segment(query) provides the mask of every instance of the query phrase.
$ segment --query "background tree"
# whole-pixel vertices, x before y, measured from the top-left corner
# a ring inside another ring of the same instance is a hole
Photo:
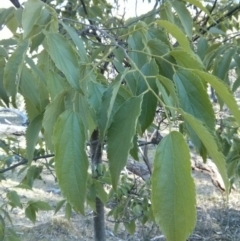
[[[94,210],[95,241],[105,241],[104,208],[112,198],[119,198],[124,196],[119,194],[119,179],[124,180],[122,172],[127,163],[129,152],[133,159],[138,160],[138,145],[158,144],[153,163],[153,170],[146,156],[143,158],[152,174],[150,187],[151,206],[145,192],[132,208],[140,207],[139,215],[124,222],[129,232],[134,233],[136,220],[142,221],[155,220],[168,240],[184,241],[194,229],[196,218],[195,188],[191,173],[190,153],[186,140],[190,140],[205,162],[208,156],[214,161],[223,180],[227,196],[229,191],[229,179],[233,180],[236,176],[239,164],[239,154],[237,132],[240,121],[240,111],[232,94],[239,86],[239,70],[240,66],[238,43],[239,13],[240,5],[234,1],[198,1],[194,0],[180,1],[156,1],[153,9],[144,15],[128,19],[117,17],[114,12],[117,1],[111,5],[106,0],[86,1],[49,1],[29,0],[20,9],[11,8],[0,12],[0,24],[8,27],[15,36],[9,40],[0,40],[0,97],[2,106],[17,105],[16,98],[17,93],[23,96],[29,123],[26,134],[27,147],[24,159],[18,165],[26,164],[26,176],[21,183],[22,187],[32,187],[34,179],[39,177],[42,167],[33,164],[32,160],[54,156],[54,167],[60,188],[67,201],[67,209],[70,214],[72,208],[78,213],[84,213],[86,203]],[[216,93],[220,109],[226,104],[231,114],[227,120],[219,120],[215,114],[207,92],[209,84]],[[35,222],[38,209],[50,209],[45,202],[28,203],[25,212],[27,217]],[[40,131],[44,136],[44,145],[40,152],[35,156]],[[168,130],[163,139],[159,138],[163,122],[167,122]],[[143,143],[142,136],[153,129],[157,130],[153,136]],[[121,209],[113,207],[111,214],[116,219],[120,217]],[[127,188],[128,182],[123,182],[125,188],[125,197],[131,195],[133,185]],[[14,198],[9,198],[14,206],[20,206],[16,192]],[[229,79],[230,70],[237,76],[233,84]],[[108,184],[113,188],[108,194],[104,188]],[[107,163],[102,162],[105,149],[107,153]],[[86,150],[88,145],[91,153],[89,159]],[[9,238],[2,228],[2,237]],[[64,202],[60,202],[57,207],[58,210]]]

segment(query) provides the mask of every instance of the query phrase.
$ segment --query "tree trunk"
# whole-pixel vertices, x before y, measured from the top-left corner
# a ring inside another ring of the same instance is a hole
[[[96,197],[96,212],[94,212],[94,219],[93,217],[94,225],[94,240],[97,241],[106,241],[105,230],[105,224],[104,209],[104,205],[98,197]],[[91,137],[91,156],[92,168],[92,172],[93,178],[98,179],[99,175],[97,171],[97,166],[102,163],[102,150],[101,145],[98,141],[99,131],[95,129]]]

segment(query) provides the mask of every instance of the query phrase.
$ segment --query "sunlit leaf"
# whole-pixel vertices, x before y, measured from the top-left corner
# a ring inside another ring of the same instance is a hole
[[[185,241],[195,227],[196,219],[196,210],[195,189],[193,179],[191,175],[191,167],[189,149],[183,137],[179,132],[173,131],[161,140],[159,144],[155,155],[153,172],[152,177],[152,206],[155,219],[168,241]]]
[[[163,20],[158,20],[157,23],[159,25],[166,29],[166,31],[170,33],[179,43],[186,51],[191,52],[192,52],[189,42],[187,38],[183,32],[178,28],[178,26],[167,21]]]
[[[229,186],[229,182],[227,174],[225,158],[223,154],[219,152],[218,147],[212,134],[204,127],[203,123],[191,115],[179,110],[187,122],[192,128],[198,136],[203,143],[207,150],[209,155],[215,163],[222,178],[226,189],[226,193],[228,194]]]

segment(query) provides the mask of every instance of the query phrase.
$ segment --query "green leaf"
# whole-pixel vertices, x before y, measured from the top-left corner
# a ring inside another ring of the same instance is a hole
[[[169,32],[172,35],[187,52],[192,52],[189,42],[185,35],[176,25],[164,20],[158,20],[157,23],[159,25],[166,29],[168,33]]]
[[[80,57],[82,61],[87,62],[88,62],[88,60],[85,48],[83,42],[81,38],[82,37],[78,35],[74,29],[69,26],[68,26],[61,21],[60,22],[64,28],[68,33],[72,39],[78,50],[79,57]]]
[[[8,58],[8,54],[6,50],[6,49],[0,46],[0,56],[2,56],[6,58]]]
[[[109,86],[102,96],[102,101],[101,106],[97,114],[97,120],[100,132],[100,136],[99,138],[102,143],[105,137],[106,133],[106,132],[109,126],[110,122],[111,115],[116,97],[119,89],[121,85],[122,80],[124,76],[123,75],[119,75],[121,76],[118,76],[116,82]]]
[[[65,110],[64,106],[64,102],[65,92],[59,94],[46,108],[43,119],[43,123],[42,125],[44,129],[44,138],[46,142],[47,146],[50,150],[53,150],[52,138],[53,130],[55,124],[60,114]]]
[[[96,180],[94,183],[95,184],[95,188],[98,198],[102,201],[104,205],[106,205],[108,201],[108,195],[104,189],[103,184]]]
[[[154,56],[156,59],[156,56],[160,56],[165,55],[171,50],[169,50],[169,46],[160,40],[158,39],[153,39],[149,40],[147,44],[151,52]]]
[[[197,55],[203,60],[207,50],[209,47],[208,42],[205,38],[201,37],[200,37],[198,42],[197,45]]]
[[[231,61],[232,61],[233,56],[237,50],[234,48],[232,49],[227,50],[222,57],[219,56],[215,61],[214,67],[213,74],[224,81],[227,74],[229,70]]]
[[[22,208],[22,206],[19,196],[16,191],[12,190],[14,191],[10,191],[7,193],[7,197],[9,201],[11,206],[13,207],[17,207]]]
[[[138,147],[137,138],[137,134],[136,134],[133,139],[133,146],[131,150],[130,149],[130,154],[135,160],[139,161],[138,152]]]
[[[80,91],[80,77],[78,61],[76,54],[69,42],[65,38],[58,34],[54,33],[49,33],[45,31],[44,33],[45,33],[47,39],[47,43],[48,45],[47,50],[53,61],[58,69],[63,72],[67,79],[67,80],[72,87],[79,91]]]
[[[42,125],[43,115],[39,115],[41,116],[37,116],[33,121],[31,121],[27,129],[26,134],[26,141],[27,145],[26,149],[28,161],[29,165],[30,164],[32,160],[35,148],[35,146],[37,143],[39,137],[39,133],[42,127]]]
[[[16,95],[17,87],[18,83],[17,74],[19,71],[19,67],[23,62],[29,43],[29,42],[30,41],[26,40],[19,44],[17,48],[13,53],[6,64],[4,71],[4,87],[7,92],[10,96],[14,96]]]
[[[159,75],[158,74],[157,78],[163,85],[166,89],[174,101],[174,102],[176,105],[179,101],[177,96],[175,87],[173,81],[163,76]]]
[[[46,77],[47,87],[48,90],[51,98],[52,100],[65,89],[69,89],[70,85],[67,83],[66,79],[62,77],[57,73],[52,70],[49,70]]]
[[[152,206],[155,219],[162,231],[168,241],[185,241],[195,227],[196,219],[196,202],[195,198],[196,196],[194,183],[191,174],[191,166],[189,150],[187,145],[183,137],[179,132],[173,131],[162,139],[157,148],[154,160],[154,165],[152,177]]]
[[[166,20],[172,23],[174,23],[174,17],[172,9],[172,6],[170,2],[168,1],[163,2],[160,6],[160,12],[161,20]]]
[[[127,160],[128,154],[132,147],[132,141],[136,131],[136,127],[138,118],[140,114],[141,107],[142,101],[142,96],[137,97],[133,97],[129,99],[125,102],[123,104],[118,110],[113,117],[112,125],[111,124],[107,134],[108,140],[107,152],[108,154],[110,170],[113,188],[116,189],[120,173],[126,164]]]
[[[203,123],[191,115],[188,114],[181,110],[179,110],[179,111],[187,122],[192,128],[198,136],[206,148],[210,157],[212,158],[217,167],[220,174],[222,178],[228,195],[229,186],[229,182],[227,174],[225,159],[225,158],[222,153],[218,151],[218,147],[212,135],[204,126]]]
[[[4,39],[0,40],[0,45],[7,46],[17,45],[18,43],[18,41],[12,38],[8,38],[10,39]]]
[[[136,229],[136,225],[134,220],[128,223],[124,223],[124,225],[128,232],[132,235],[135,233]]]
[[[9,98],[4,88],[3,83],[4,70],[3,70],[5,66],[5,62],[4,58],[0,57],[0,100],[1,98],[8,107],[9,105]]]
[[[41,1],[37,0],[30,0],[25,3],[23,12],[22,17],[22,26],[24,31],[23,34],[23,38],[29,37],[28,36],[36,23],[38,20],[40,16],[42,8],[44,5],[45,4]]]
[[[65,203],[66,201],[66,199],[64,199],[60,201],[56,204],[55,212],[54,210],[54,215],[60,210]]]
[[[231,93],[229,89],[221,80],[214,76],[208,73],[197,70],[193,70],[193,74],[194,73],[200,77],[203,80],[211,85],[215,90],[218,95],[222,100],[228,107],[234,116],[239,125],[240,125],[240,112],[237,104],[235,99]]]
[[[177,92],[179,97],[180,103],[181,108],[186,112],[192,115],[203,122],[210,132],[213,133],[215,129],[215,119],[214,112],[205,87],[203,85],[201,79],[197,76],[186,70],[179,70],[174,74],[173,79],[175,83]],[[191,127],[186,123],[186,128],[191,139],[195,147],[199,152],[204,160],[206,160],[206,149],[202,144],[199,138]]]
[[[144,42],[144,38],[147,38],[139,31],[137,31],[130,35],[128,40],[129,48],[133,50],[142,51],[143,51],[144,47],[143,40]],[[129,54],[129,55],[134,63],[136,64],[139,69],[141,69],[143,65],[147,62],[148,62],[149,57],[144,53],[131,52],[131,50]]]
[[[150,87],[152,91],[148,91],[148,92],[144,94],[141,109],[141,114],[139,118],[139,120],[141,127],[141,133],[142,133],[151,125],[154,118],[157,105],[157,99],[155,95],[151,92],[154,91],[156,94],[158,91],[156,83],[156,78],[152,77],[152,76],[156,76],[158,73],[158,67],[156,64],[155,60],[153,60],[149,63],[147,63],[142,67],[141,71],[143,75],[147,77],[146,80],[148,84],[148,87],[146,84],[145,79],[144,81],[140,75],[140,79],[138,81],[138,88],[137,95],[138,95],[144,92]]]
[[[1,214],[0,216],[0,240],[4,241],[5,232],[5,228],[6,226],[3,218]]]
[[[25,216],[34,223],[36,222],[36,212],[37,210],[33,207],[35,206],[32,206],[31,204],[29,205],[28,206],[25,210]]]
[[[93,109],[94,109],[95,113],[99,112],[99,111],[101,104],[101,100],[104,92],[106,88],[106,87],[101,84],[97,82],[89,81],[88,84],[88,90],[89,92],[88,101]]]
[[[32,189],[33,184],[35,179],[40,179],[40,175],[42,171],[43,166],[39,166],[33,165],[28,168],[27,173],[23,179],[20,185],[17,186],[23,188],[28,189]]]
[[[201,121],[207,126],[209,130],[213,131],[215,128],[215,118],[213,109],[207,93],[205,88],[200,78],[197,76],[186,70],[177,70],[173,77],[178,95],[180,103],[181,108],[186,112],[194,116]]]
[[[68,219],[66,220],[70,220],[72,213],[72,208],[71,204],[67,202],[65,209],[65,217]]]
[[[35,201],[37,202],[33,202],[32,204],[36,209],[37,210],[47,211],[52,210],[52,207],[47,203],[43,201]]]
[[[37,111],[38,112],[40,113],[41,111],[41,103],[39,93],[38,82],[37,80],[32,73],[30,69],[29,69],[24,65],[22,69],[21,77],[19,87],[19,91],[24,97],[28,99]]]
[[[172,6],[175,10],[176,11],[184,29],[190,40],[192,37],[193,20],[192,17],[189,12],[186,6],[183,2],[177,1],[173,1],[175,2],[171,2]]]
[[[179,65],[190,69],[197,69],[201,70],[204,69],[204,66],[200,59],[199,60],[198,56],[193,53],[190,53],[183,50],[174,50],[169,53],[176,59],[176,60]]]
[[[203,6],[202,2],[198,0],[185,0],[188,2],[191,4],[192,4],[197,7],[201,9],[203,11],[209,16],[211,16],[211,15],[207,8]]]
[[[84,126],[81,119],[81,115],[77,113],[70,110],[67,110],[60,115],[54,128],[53,139],[55,150],[55,168],[58,180],[63,194],[71,205],[73,205],[74,209],[84,214],[84,205],[86,193],[86,186],[88,174],[87,175],[88,165],[88,160],[85,149],[86,149],[85,143],[86,141]]]

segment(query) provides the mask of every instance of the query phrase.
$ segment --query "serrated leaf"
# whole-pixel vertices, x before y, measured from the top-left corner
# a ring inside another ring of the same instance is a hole
[[[7,92],[10,96],[15,96],[17,91],[17,87],[18,83],[16,77],[17,79],[17,74],[19,70],[19,67],[23,62],[29,43],[29,41],[28,40],[24,40],[23,42],[19,44],[17,48],[13,53],[6,64],[5,68],[4,69],[4,87]]]
[[[60,115],[54,128],[53,139],[54,146],[55,150],[55,168],[60,187],[63,194],[71,205],[73,205],[74,209],[84,214],[84,205],[86,193],[86,186],[88,174],[87,175],[88,165],[88,159],[86,153],[85,147],[86,138],[85,133],[84,126],[81,119],[81,115],[77,113],[70,110],[67,110]]]
[[[191,176],[191,166],[189,150],[187,145],[183,137],[179,132],[173,131],[161,140],[157,148],[154,160],[154,165],[152,177],[152,196],[151,198],[153,211],[156,221],[160,227],[168,241],[185,241],[195,227],[196,219],[196,202],[195,198],[196,194],[193,179]]]
[[[48,45],[47,50],[53,61],[58,69],[63,72],[67,79],[67,80],[72,87],[79,91],[80,91],[80,85],[79,83],[80,79],[80,75],[78,61],[76,54],[69,42],[63,37],[59,34],[53,33],[44,32],[46,36],[47,42]]]
[[[142,51],[143,51],[144,47],[143,40],[145,38],[142,32],[137,31],[130,35],[128,39],[129,48],[133,50]],[[132,52],[130,51],[129,55],[134,63],[135,63],[138,68],[141,69],[143,65],[147,62],[148,62],[149,57],[146,54],[142,53]]]
[[[57,73],[51,70],[49,70],[46,77],[47,86],[50,96],[52,100],[65,89],[69,89],[70,85],[67,83],[66,79],[62,77]]]
[[[183,2],[177,1],[173,1],[175,2],[171,2],[173,7],[177,13],[178,16],[185,31],[189,38],[190,40],[192,37],[193,20],[192,17],[189,12],[186,6]]]
[[[67,202],[65,209],[65,217],[68,219],[66,220],[70,220],[72,213],[72,208],[71,204]]]
[[[35,109],[36,107],[37,112],[41,112],[41,103],[39,94],[38,83],[37,79],[35,78],[30,69],[29,69],[25,66],[23,66],[21,76],[19,87],[19,92],[26,98],[30,101],[32,106],[34,106]]]
[[[56,204],[55,212],[54,210],[54,215],[60,210],[65,203],[66,201],[66,199],[64,199],[60,201]]]
[[[107,88],[103,85],[97,82],[89,81],[88,84],[88,88],[89,92],[88,101],[93,109],[94,109],[95,113],[98,113],[101,105],[101,101],[103,94],[106,89]]]
[[[189,42],[185,35],[176,25],[164,20],[158,20],[157,23],[159,25],[166,29],[168,33],[169,32],[172,35],[187,52],[192,52]]]
[[[36,222],[36,210],[31,204],[29,205],[28,206],[25,210],[25,215],[28,219],[34,223]]]
[[[136,131],[136,127],[138,118],[140,114],[141,107],[142,101],[142,96],[137,97],[133,97],[129,99],[125,102],[123,104],[118,110],[113,117],[112,125],[111,124],[107,134],[108,140],[107,152],[108,154],[110,170],[113,188],[116,189],[120,173],[126,164],[129,151],[132,147],[132,141]]]
[[[80,57],[82,61],[87,62],[88,62],[88,58],[87,57],[85,48],[83,42],[81,38],[82,37],[78,35],[74,29],[69,26],[68,26],[61,21],[61,23],[64,28],[68,33],[72,39],[75,45],[77,46],[78,50],[79,57]]]
[[[163,76],[159,75],[158,74],[157,78],[163,85],[167,90],[170,95],[174,101],[174,102],[176,105],[179,101],[177,96],[175,87],[173,81]]]
[[[193,73],[197,74],[200,78],[211,85],[214,89],[218,95],[222,100],[228,107],[234,116],[239,125],[240,125],[240,112],[237,104],[236,101],[231,93],[229,89],[221,80],[214,76],[208,73],[197,70],[193,70]]]
[[[37,116],[33,121],[31,121],[27,129],[26,134],[26,141],[27,145],[26,149],[28,162],[30,164],[32,160],[35,148],[36,145],[39,137],[39,133],[42,127],[42,125],[43,115],[39,115],[41,116]]]
[[[169,51],[169,46],[165,44],[165,43],[158,39],[152,39],[148,41],[147,45],[149,48],[151,52],[154,56],[156,59],[156,56],[161,56],[167,54],[170,50]]]
[[[22,26],[24,31],[23,34],[23,38],[26,38],[29,34],[38,20],[40,16],[42,8],[44,5],[45,4],[41,1],[37,0],[30,0],[25,3],[23,12],[22,17]]]
[[[44,129],[44,138],[46,142],[47,146],[50,150],[53,150],[52,137],[53,133],[53,129],[56,122],[60,114],[65,110],[64,105],[64,100],[65,92],[64,92],[60,94],[46,107],[46,109],[43,119],[43,123],[42,125]]]
[[[7,197],[10,202],[10,205],[13,207],[17,207],[22,208],[22,206],[19,196],[16,191],[12,190],[14,191],[10,191],[7,193]]]
[[[163,2],[160,6],[160,15],[162,20],[166,20],[172,23],[174,23],[174,17],[172,9],[172,6],[170,2],[168,1]]]
[[[225,185],[227,196],[228,194],[229,186],[229,182],[227,174],[225,159],[225,158],[222,153],[218,151],[218,147],[214,139],[214,138],[207,129],[206,129],[201,121],[181,110],[179,110],[179,111],[187,122],[192,128],[198,136],[203,143],[207,150],[209,155],[212,159],[216,165]]]
[[[204,69],[204,66],[200,59],[198,59],[197,55],[193,54],[195,53],[190,53],[183,50],[172,50],[170,53],[176,60],[180,66],[182,66],[186,68],[193,69],[197,69],[201,70]]]

